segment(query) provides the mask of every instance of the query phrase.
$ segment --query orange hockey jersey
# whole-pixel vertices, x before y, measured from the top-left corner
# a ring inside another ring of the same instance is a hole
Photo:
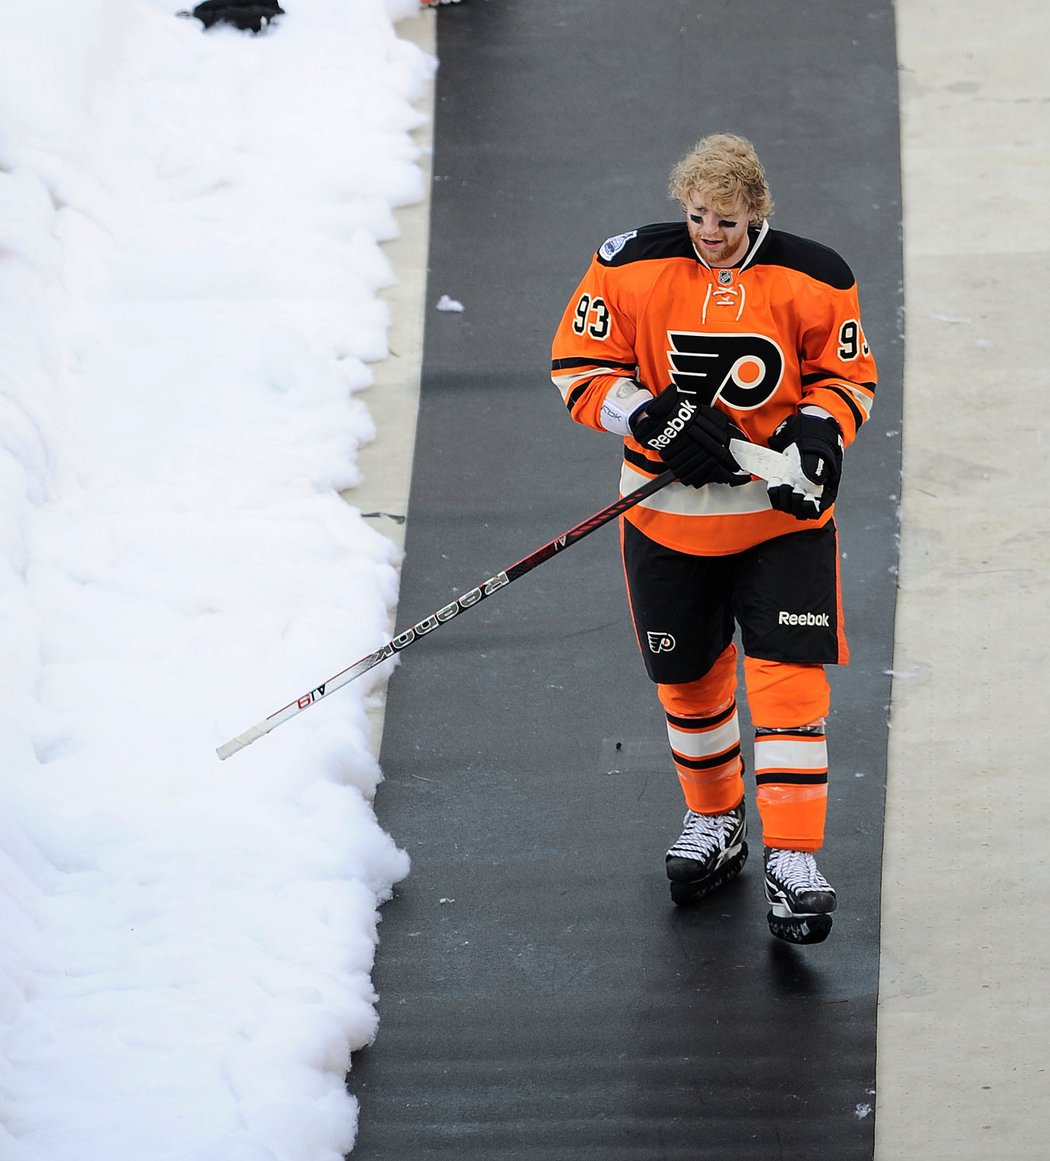
[[[847,447],[871,411],[877,371],[861,325],[857,288],[850,268],[835,252],[815,242],[763,226],[751,231],[751,246],[739,267],[727,269],[710,268],[696,253],[684,222],[649,225],[608,240],[600,247],[564,312],[552,348],[552,377],[575,421],[625,437],[620,490],[624,495],[665,469],[658,457],[631,437],[625,418],[644,398],[638,385],[654,396],[671,383],[724,410],[752,441],[764,444],[784,419],[804,403],[820,407],[836,419]],[[710,484],[698,489],[675,482],[629,511],[626,517],[650,538],[681,551],[709,555],[733,553],[777,535],[817,527],[831,518],[831,507],[815,522],[802,522],[770,507],[762,480],[736,487]]]

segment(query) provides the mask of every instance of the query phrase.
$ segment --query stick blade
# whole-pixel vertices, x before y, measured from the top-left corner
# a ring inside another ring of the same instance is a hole
[[[822,494],[823,486],[812,481],[803,473],[797,448],[792,446],[791,455],[779,452],[764,446],[733,438],[729,442],[729,449],[737,463],[747,472],[768,482],[789,484],[797,491],[816,500]]]

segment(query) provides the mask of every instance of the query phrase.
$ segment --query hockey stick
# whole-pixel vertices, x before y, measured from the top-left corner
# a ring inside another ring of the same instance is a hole
[[[602,509],[564,533],[394,637],[379,649],[367,655],[219,747],[217,752],[219,759],[225,759],[379,664],[458,615],[532,570],[661,489],[675,478],[669,469]]]
[[[743,440],[733,438],[729,440],[729,449],[740,467],[754,476],[773,484],[787,484],[806,498],[818,505],[823,491],[823,486],[810,480],[802,470],[800,453],[797,445],[791,444],[787,452],[778,452],[768,447]]]

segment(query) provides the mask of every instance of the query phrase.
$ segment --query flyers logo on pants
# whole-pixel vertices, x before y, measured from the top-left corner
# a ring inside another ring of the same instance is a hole
[[[778,344],[765,336],[754,334],[729,334],[668,331],[669,348],[667,353],[673,380],[680,390],[697,394],[704,403],[711,404],[719,398],[729,407],[740,410],[752,410],[763,406],[775,393],[783,377],[784,357]]]
[[[647,634],[647,639],[650,651],[654,653],[669,652],[674,650],[676,645],[676,641],[673,635],[665,632],[657,632],[649,631]]]

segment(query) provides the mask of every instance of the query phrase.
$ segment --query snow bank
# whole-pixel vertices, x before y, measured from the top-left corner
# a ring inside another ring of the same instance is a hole
[[[343,1082],[350,1055],[377,1031],[371,972],[379,907],[408,864],[370,808],[380,771],[369,749],[368,696],[383,669],[223,764],[214,747],[385,640],[397,586],[397,551],[336,493],[357,482],[356,451],[376,434],[360,391],[372,384],[369,363],[385,356],[387,315],[377,293],[393,279],[380,243],[397,235],[394,210],[424,195],[411,131],[435,62],[396,35],[393,21],[416,13],[416,0],[302,0],[261,37],[178,19],[158,0],[44,0],[6,13],[0,48],[0,608],[6,639],[0,662],[0,1027],[0,1154],[8,1161],[328,1161],[351,1148],[357,1109]]]

